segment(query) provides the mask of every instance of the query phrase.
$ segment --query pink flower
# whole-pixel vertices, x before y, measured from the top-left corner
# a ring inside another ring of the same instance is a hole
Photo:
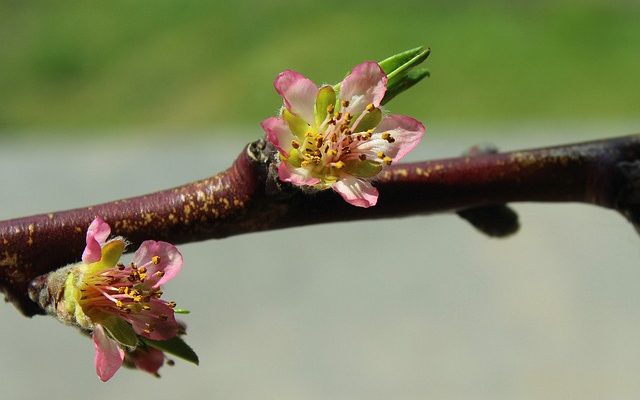
[[[95,359],[96,371],[101,380],[108,381],[122,365],[126,350],[132,352],[138,347],[140,337],[153,340],[167,340],[177,336],[180,328],[174,316],[175,303],[161,299],[162,294],[161,285],[173,278],[179,272],[183,261],[180,253],[175,246],[165,242],[144,241],[136,252],[131,263],[127,265],[118,262],[126,246],[124,239],[119,237],[107,240],[111,230],[107,223],[98,216],[88,228],[84,253],[80,264],[70,272],[66,280],[64,294],[66,311],[80,327],[93,330],[93,341],[96,352]],[[156,369],[158,355],[155,349],[150,353],[154,358],[142,357],[140,368],[148,370]]]
[[[341,84],[338,100],[333,86],[325,85],[318,87],[312,81],[295,71],[287,70],[278,75],[274,83],[275,88],[285,102],[279,117],[272,117],[261,122],[268,141],[278,149],[281,161],[278,170],[279,178],[283,181],[320,190],[331,188],[338,193],[350,204],[361,207],[375,206],[379,191],[369,182],[378,176],[384,167],[401,159],[416,146],[424,134],[425,128],[418,120],[402,115],[383,115],[380,105],[386,91],[387,76],[376,62],[364,62],[354,68]]]

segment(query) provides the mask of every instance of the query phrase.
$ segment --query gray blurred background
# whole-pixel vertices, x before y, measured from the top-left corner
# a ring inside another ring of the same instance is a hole
[[[183,318],[189,325],[188,340],[202,358],[199,368],[179,361],[175,367],[163,367],[161,380],[137,371],[121,370],[107,385],[100,382],[94,372],[92,343],[49,317],[23,318],[8,304],[3,307],[0,353],[0,375],[5,399],[129,398],[320,399],[567,399],[635,399],[640,391],[640,297],[637,292],[640,280],[638,236],[616,213],[589,206],[573,204],[516,204],[524,228],[517,236],[503,240],[485,238],[453,214],[371,222],[332,224],[249,235],[181,246],[186,262],[182,273],[166,287],[167,297],[193,312]],[[165,188],[208,175],[229,165],[244,143],[239,141],[168,135],[149,140],[83,139],[60,140],[55,147],[39,143],[7,142],[0,149],[1,219],[79,206]],[[557,127],[562,135],[531,135],[532,130],[552,131],[552,127],[503,131],[432,128],[450,136],[446,140],[427,137],[412,159],[455,155],[480,137],[508,149],[629,133],[639,124],[610,127]],[[322,250],[310,256],[309,243]]]
[[[354,64],[425,44],[434,48],[428,63],[433,77],[388,104],[391,111],[417,117],[428,125],[427,135],[410,159],[454,156],[476,143],[492,142],[505,150],[614,136],[640,132],[640,3],[633,1],[587,0],[392,1],[235,1],[115,0],[107,2],[0,0],[0,219],[77,207],[158,190],[210,175],[228,166],[246,142],[263,135],[258,124],[281,106],[271,82],[285,68],[297,69],[318,82],[337,82]],[[161,380],[136,371],[120,371],[107,385],[94,375],[92,343],[48,317],[23,318],[7,303],[0,312],[0,379],[3,399],[145,398],[296,399],[636,399],[640,390],[640,282],[638,237],[631,227],[615,213],[581,204],[518,204],[523,231],[508,240],[488,239],[453,215],[318,226],[256,234],[181,246],[187,264],[179,277],[167,286],[167,296],[190,310],[188,339],[202,359],[199,368],[182,362],[163,368]],[[310,258],[307,244],[323,249]]]

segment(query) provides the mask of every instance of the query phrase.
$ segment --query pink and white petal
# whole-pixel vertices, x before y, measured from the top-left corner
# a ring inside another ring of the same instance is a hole
[[[104,382],[109,380],[121,366],[124,358],[124,350],[120,348],[116,341],[108,337],[101,324],[96,324],[92,335],[95,351],[95,362],[96,372],[100,379]]]
[[[139,335],[154,340],[167,340],[176,336],[180,329],[179,325],[175,319],[174,310],[161,300],[156,298],[151,298],[150,304],[150,310],[143,310],[137,313],[123,314],[121,317],[130,322],[135,332]],[[149,328],[150,332],[145,332]]]
[[[277,76],[274,82],[275,89],[283,99],[286,107],[290,112],[304,119],[308,123],[315,124],[315,101],[319,89],[312,81],[301,74],[291,70],[285,70]]]
[[[370,160],[375,160],[379,158],[377,156],[379,152],[381,152],[393,158],[390,154],[396,152],[394,145],[381,137],[381,133],[376,133],[378,134],[374,134],[370,140],[363,142],[359,144],[352,149],[352,153],[348,156],[355,158],[363,154]]]
[[[410,117],[402,115],[390,115],[385,117],[376,130],[379,133],[389,132],[395,140],[385,154],[395,161],[399,161],[414,148],[415,148],[422,138],[425,132],[425,126],[420,122]]]
[[[288,158],[288,153],[287,149],[291,147],[291,143],[295,138],[288,125],[283,119],[275,117],[271,117],[262,121],[261,125],[266,134],[267,140],[271,143],[284,155]]]
[[[149,287],[157,288],[170,280],[177,275],[180,270],[183,263],[183,258],[176,246],[166,242],[149,240],[142,243],[136,252],[133,258],[133,262],[139,267],[144,265],[147,270],[144,285]],[[155,265],[154,260],[159,262]]]
[[[298,186],[303,185],[315,185],[320,183],[320,179],[314,177],[310,175],[310,171],[308,169],[300,167],[296,168],[289,165],[284,161],[279,164],[278,170],[278,174],[281,181],[288,182]]]
[[[164,362],[165,357],[163,352],[155,348],[151,347],[147,347],[145,350],[139,349],[135,351],[135,352],[131,354],[131,358],[135,366],[139,369],[150,373],[155,375],[162,366]]]
[[[352,176],[347,176],[337,181],[332,187],[332,189],[340,194],[349,204],[359,207],[367,208],[376,205],[378,197],[378,190],[370,183]]]
[[[101,247],[105,242],[111,232],[111,228],[101,217],[97,216],[88,227],[86,237],[86,246],[83,252],[82,259],[87,264],[99,261],[101,257]]]
[[[342,81],[339,94],[341,100],[348,100],[350,104],[347,110],[350,114],[357,117],[364,111],[368,104],[372,104],[378,108],[386,92],[387,77],[377,62],[369,61],[356,66],[346,78]]]

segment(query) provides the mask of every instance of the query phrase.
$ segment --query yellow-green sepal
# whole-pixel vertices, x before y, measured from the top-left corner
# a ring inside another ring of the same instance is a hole
[[[336,104],[336,93],[332,86],[324,85],[319,90],[316,98],[315,105],[315,120],[316,126],[319,126],[325,119],[328,113],[328,107]]]
[[[77,276],[72,270],[67,276],[64,285],[64,302],[65,310],[68,314],[73,315],[75,314],[75,310],[78,305],[78,302],[81,296],[81,291],[76,287]]]
[[[301,118],[293,114],[287,109],[283,107],[282,117],[288,125],[292,133],[300,139],[304,140],[306,131],[307,133],[310,129],[310,125],[305,121]]]
[[[94,263],[88,265],[87,273],[91,274],[95,274],[112,267],[116,265],[125,249],[126,245],[123,239],[116,238],[106,243],[101,250],[101,259]]]
[[[351,175],[361,178],[372,178],[376,176],[381,171],[383,167],[381,163],[368,160],[351,160],[346,163],[346,172]]]
[[[291,149],[288,156],[286,160],[287,164],[297,167],[295,168],[300,167],[303,160],[303,159],[300,154],[300,152],[296,149]]]
[[[381,122],[383,117],[382,112],[380,108],[375,108],[370,111],[366,111],[366,114],[362,118],[358,124],[358,125],[353,128],[353,132],[357,133],[367,131],[367,130],[376,128]]]

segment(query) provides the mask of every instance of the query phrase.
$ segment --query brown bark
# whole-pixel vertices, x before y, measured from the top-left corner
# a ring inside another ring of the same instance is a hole
[[[492,224],[492,217],[500,219],[500,204],[523,201],[550,202],[584,202],[621,211],[633,224],[638,224],[638,184],[640,177],[640,135],[577,144],[504,153],[485,154],[440,160],[394,165],[386,169],[375,184],[380,193],[378,206],[366,209],[357,208],[346,203],[331,190],[313,193],[279,183],[273,172],[273,150],[262,141],[251,144],[241,153],[230,168],[212,177],[171,189],[146,195],[78,209],[14,219],[0,222],[0,285],[9,298],[26,316],[42,312],[27,296],[27,288],[30,281],[37,276],[78,260],[83,251],[86,228],[97,214],[101,216],[112,226],[114,234],[124,236],[132,242],[132,250],[145,239],[165,240],[176,244],[225,237],[244,233],[330,222],[395,217],[442,212],[462,211],[461,215],[476,225]]]

